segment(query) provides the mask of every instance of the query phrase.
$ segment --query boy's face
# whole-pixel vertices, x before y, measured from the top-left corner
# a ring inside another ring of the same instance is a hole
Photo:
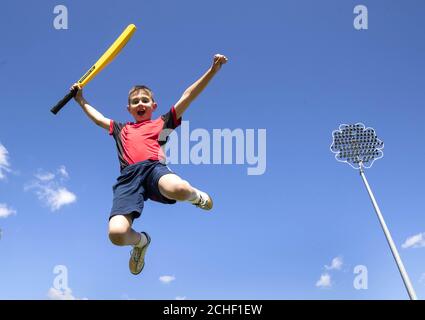
[[[151,119],[152,113],[156,109],[157,105],[153,100],[150,94],[143,90],[139,90],[131,94],[130,98],[130,102],[127,109],[137,122],[141,122],[142,121]]]

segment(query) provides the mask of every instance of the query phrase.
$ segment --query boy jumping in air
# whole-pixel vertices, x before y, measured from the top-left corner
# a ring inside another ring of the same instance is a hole
[[[180,125],[182,115],[191,103],[203,90],[227,60],[226,56],[215,54],[212,65],[205,74],[187,89],[175,105],[168,112],[151,121],[152,114],[157,108],[153,93],[148,87],[139,85],[132,88],[129,93],[127,110],[134,118],[135,122],[120,123],[105,117],[88,103],[84,98],[78,84],[74,84],[72,88],[79,88],[75,100],[94,123],[107,130],[113,137],[116,143],[120,165],[121,173],[113,187],[113,203],[109,220],[109,237],[112,243],[119,246],[131,245],[133,248],[129,262],[130,272],[136,275],[143,270],[145,263],[145,255],[151,239],[147,232],[136,232],[132,227],[133,221],[141,215],[145,201],[149,199],[166,204],[173,204],[177,201],[188,201],[200,208],[206,210],[212,209],[213,201],[208,194],[195,188],[170,170],[164,163],[165,155],[161,147],[167,141],[163,133],[176,128]]]

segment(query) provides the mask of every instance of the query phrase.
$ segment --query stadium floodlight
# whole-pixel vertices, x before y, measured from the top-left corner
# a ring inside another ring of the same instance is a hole
[[[332,144],[330,148],[335,155],[336,160],[347,163],[352,167],[359,170],[360,174],[365,185],[385,235],[409,296],[411,300],[417,300],[417,297],[408,275],[381,212],[367,180],[363,169],[371,167],[374,161],[383,157],[383,151],[384,143],[377,136],[374,128],[367,128],[361,123],[348,125],[344,124],[340,125],[338,130],[334,130],[332,134],[333,138]]]

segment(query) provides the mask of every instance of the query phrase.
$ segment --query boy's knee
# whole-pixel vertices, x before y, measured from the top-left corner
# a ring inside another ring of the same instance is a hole
[[[186,200],[186,198],[190,196],[192,191],[191,185],[186,181],[185,180],[181,180],[173,186],[173,193],[177,200]]]
[[[109,238],[112,243],[119,246],[122,246],[127,244],[128,232],[127,228],[119,227],[110,227],[109,230]]]

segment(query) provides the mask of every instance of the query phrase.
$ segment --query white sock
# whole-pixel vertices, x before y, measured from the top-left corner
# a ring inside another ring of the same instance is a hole
[[[194,188],[195,190],[195,194],[192,199],[187,200],[192,203],[198,203],[200,200],[200,192],[199,190]]]
[[[139,242],[138,243],[133,246],[136,247],[142,248],[147,242],[146,236],[142,233],[140,233],[141,237]]]

